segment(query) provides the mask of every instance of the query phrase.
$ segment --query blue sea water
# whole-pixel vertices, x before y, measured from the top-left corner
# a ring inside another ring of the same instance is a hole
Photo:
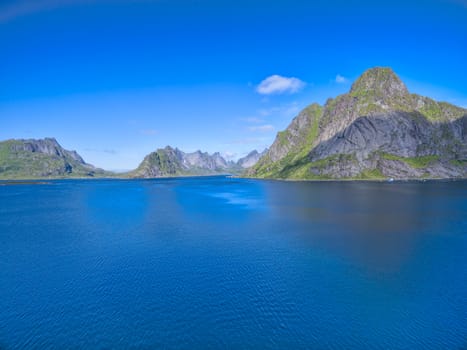
[[[465,349],[467,345],[467,182],[406,182],[402,183],[338,182],[282,182],[212,177],[198,178],[143,180],[78,180],[50,181],[46,184],[28,184],[0,186],[0,349],[376,349]]]

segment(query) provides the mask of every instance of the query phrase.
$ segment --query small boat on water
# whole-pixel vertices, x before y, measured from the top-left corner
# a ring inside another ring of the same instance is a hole
[[[394,180],[394,178],[389,178],[388,177],[387,182],[393,182]]]

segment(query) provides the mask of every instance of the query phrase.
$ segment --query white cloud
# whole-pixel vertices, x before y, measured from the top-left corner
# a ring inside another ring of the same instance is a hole
[[[258,132],[266,132],[273,131],[275,127],[269,124],[264,124],[266,125],[252,126],[248,128],[249,131]]]
[[[340,84],[345,83],[349,82],[348,81],[348,79],[343,76],[339,74],[337,74],[335,80],[335,82]]]
[[[285,77],[278,75],[272,75],[263,80],[257,87],[256,90],[259,94],[267,95],[272,94],[295,93],[301,90],[305,85],[305,83],[299,79],[294,77]]]

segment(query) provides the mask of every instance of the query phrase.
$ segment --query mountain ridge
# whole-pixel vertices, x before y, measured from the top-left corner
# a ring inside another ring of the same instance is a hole
[[[286,129],[278,133],[272,145],[260,154],[256,149],[236,162],[224,159],[218,151],[212,154],[199,151],[187,153],[170,146],[158,149],[147,155],[135,170],[118,174],[97,168],[85,162],[77,152],[64,149],[54,138],[36,139],[11,139],[0,142],[0,179],[34,178],[95,177],[149,178],[154,177],[232,174],[258,178],[301,179],[371,179],[467,178],[467,110],[445,102],[438,102],[430,98],[411,93],[391,68],[374,67],[364,72],[352,85],[349,91],[334,98],[329,98],[323,106],[314,103],[305,108],[294,118]]]
[[[59,144],[55,138],[48,137],[43,139],[11,139],[0,142],[0,178],[4,179],[15,178],[48,178],[81,177],[110,176],[112,173],[103,170],[85,162],[81,156],[75,151],[70,151],[65,149]]]
[[[238,175],[245,169],[255,164],[261,154],[255,150],[236,162],[225,160],[218,151],[211,154],[199,150],[191,153],[186,153],[170,146],[155,151],[147,155],[136,169],[118,173],[101,169],[85,162],[77,152],[64,149],[55,138],[47,137],[43,139],[12,139],[0,141],[0,179],[6,180],[13,179],[58,178],[84,178],[101,177],[124,178],[145,178],[175,176],[191,176],[233,174]]]
[[[150,178],[172,176],[190,176],[211,175],[232,174],[239,175],[246,168],[254,165],[259,158],[259,153],[255,150],[251,152],[246,156],[238,160],[237,162],[225,160],[218,151],[212,154],[198,150],[190,153],[186,153],[178,149],[167,145],[165,148],[160,148],[153,152],[147,155],[136,169],[126,175],[133,178]]]

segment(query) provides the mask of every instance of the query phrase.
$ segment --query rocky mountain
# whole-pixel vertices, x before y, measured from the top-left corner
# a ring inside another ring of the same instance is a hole
[[[267,150],[266,148],[264,151],[260,153],[256,150],[251,151],[251,152],[244,157],[240,158],[237,162],[238,166],[244,169],[246,169],[250,168],[256,164],[262,156],[266,154]]]
[[[207,152],[202,152],[198,150],[198,151],[191,153],[185,153],[181,152],[183,165],[187,166],[188,168],[192,168],[205,169],[209,171],[224,171],[224,170],[232,167],[233,165],[225,160],[218,151],[210,156]]]
[[[390,68],[374,68],[367,71],[353,83],[349,93],[328,99],[324,106],[313,104],[303,110],[293,120],[285,131],[279,132],[273,144],[257,164],[247,171],[247,176],[263,178],[318,179],[426,178],[446,178],[467,177],[467,110],[445,102],[437,102],[429,98],[410,93],[404,84]]]
[[[0,142],[0,178],[10,179],[19,178],[67,177],[85,177],[104,176],[112,174],[86,163],[76,151],[70,151],[66,150],[53,138],[46,138],[44,139],[13,139]]]
[[[205,175],[228,174],[236,174],[242,170],[235,162],[227,161],[217,152],[211,155],[205,152],[198,151],[191,153],[187,153],[183,152],[178,149],[168,146],[162,149],[159,149],[147,155],[137,169],[127,174],[129,177],[144,178],[148,178],[172,176],[190,176]]]

